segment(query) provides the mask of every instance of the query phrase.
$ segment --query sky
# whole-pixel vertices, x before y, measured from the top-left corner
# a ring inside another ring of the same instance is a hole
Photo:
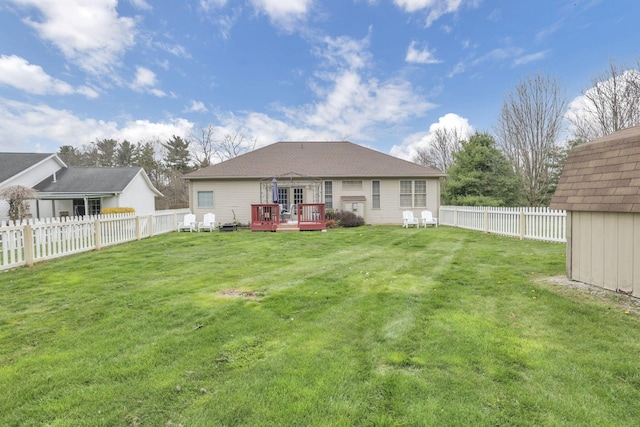
[[[0,0],[0,152],[57,152],[61,145],[81,146],[105,138],[134,142],[165,141],[174,135],[187,138],[212,125],[218,138],[238,133],[259,147],[279,141],[347,140],[409,161],[427,143],[437,128],[455,129],[464,134],[480,130],[493,133],[505,97],[525,78],[540,72],[557,80],[571,103],[592,85],[593,79],[607,71],[610,62],[635,65],[640,57],[640,2],[633,0],[151,0]]]

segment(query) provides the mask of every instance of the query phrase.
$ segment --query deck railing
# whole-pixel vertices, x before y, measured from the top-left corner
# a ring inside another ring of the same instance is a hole
[[[295,205],[295,212],[290,213],[286,217],[281,213],[279,204],[251,204],[251,222],[250,229],[253,231],[276,231],[281,224],[288,223],[296,223],[300,231],[322,230],[326,230],[325,207],[324,203],[304,203]]]
[[[544,207],[476,207],[452,206],[440,206],[439,219],[440,224],[514,237],[555,242],[566,242],[566,211],[560,210],[554,210]]]
[[[40,220],[29,219],[18,223],[0,221],[0,271],[26,265],[31,266],[36,262],[92,250],[174,231],[188,210],[172,210],[170,211],[160,211],[144,216],[136,216],[132,214],[124,214],[55,218]]]

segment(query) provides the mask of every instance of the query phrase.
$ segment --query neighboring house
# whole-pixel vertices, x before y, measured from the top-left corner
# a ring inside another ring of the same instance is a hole
[[[567,275],[570,279],[629,294],[640,298],[640,126],[629,128],[575,147],[569,155],[558,186],[551,202],[551,209],[567,209]]]
[[[100,213],[100,209],[112,207],[132,207],[138,215],[144,215],[155,211],[155,197],[162,195],[151,183],[143,169],[139,167],[125,168],[68,168],[56,154],[10,153],[0,153],[0,188],[16,185],[20,185],[36,189],[40,194],[40,199],[30,202],[31,217],[42,218]],[[0,200],[0,220],[8,220],[8,203]]]
[[[251,219],[251,204],[273,203],[274,177],[277,182],[278,203],[285,207],[300,203],[324,203],[327,209],[352,211],[363,217],[368,224],[402,224],[402,210],[412,210],[418,217],[421,210],[438,212],[440,203],[440,179],[446,175],[438,170],[407,161],[349,142],[278,142],[223,162],[206,167],[185,176],[189,183],[189,197],[190,209],[200,218],[207,212],[215,212],[218,223],[227,223],[235,220],[246,225]]]

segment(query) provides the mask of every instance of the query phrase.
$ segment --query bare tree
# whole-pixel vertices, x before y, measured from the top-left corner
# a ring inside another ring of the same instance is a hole
[[[202,168],[210,165],[216,150],[216,143],[215,139],[216,131],[215,127],[211,124],[199,127],[192,131],[190,138],[192,142],[192,147],[194,151],[194,156],[197,167]]]
[[[237,130],[219,136],[220,129],[211,124],[197,128],[191,135],[190,138],[193,144],[194,157],[198,167],[205,167],[213,163],[215,160],[222,161],[230,159],[255,149],[257,139],[249,140],[241,131]]]
[[[30,207],[28,200],[33,200],[39,197],[38,192],[28,187],[17,185],[4,188],[0,190],[0,199],[3,199],[7,201],[9,205],[8,214],[11,221],[18,221],[23,219],[28,215]]]
[[[251,140],[244,135],[241,131],[236,130],[231,133],[224,134],[222,138],[217,141],[215,155],[222,161],[230,159],[254,150],[258,140],[255,138]]]
[[[591,87],[583,92],[581,98],[572,107],[568,117],[574,127],[574,137],[589,140],[612,133],[616,131],[640,124],[640,69],[640,63],[634,68],[625,65],[619,66],[611,60],[608,70],[593,79]]]
[[[461,141],[468,138],[468,135],[463,137],[457,128],[438,128],[431,133],[431,138],[427,147],[423,148],[418,148],[414,161],[420,164],[433,167],[441,171],[446,172],[454,161],[454,156],[462,147]]]
[[[556,162],[559,144],[558,139],[560,133],[567,104],[566,98],[557,81],[547,76],[537,74],[521,81],[505,100],[498,120],[497,135],[499,143],[504,153],[511,163],[520,179],[523,192],[530,206],[538,206],[548,203],[553,166]]]

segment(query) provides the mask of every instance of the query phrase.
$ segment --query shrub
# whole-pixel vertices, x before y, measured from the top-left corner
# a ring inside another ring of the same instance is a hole
[[[364,218],[350,211],[335,211],[335,220],[337,224],[341,227],[356,227],[361,226],[365,224]]]
[[[116,214],[131,213],[135,213],[135,209],[130,207],[120,207],[118,208],[105,208],[101,210],[101,214]]]
[[[335,220],[335,211],[332,209],[327,209],[325,213],[325,218],[327,221],[330,220]]]
[[[333,219],[327,219],[326,222],[326,227],[329,228],[336,228],[337,226],[337,224],[335,220]]]

